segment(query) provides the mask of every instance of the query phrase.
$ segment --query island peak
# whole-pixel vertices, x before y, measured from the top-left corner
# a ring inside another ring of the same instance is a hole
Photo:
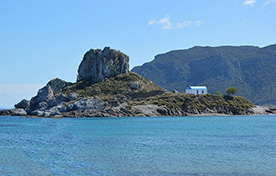
[[[100,82],[101,82],[106,78],[114,77],[120,74],[128,73],[129,69],[129,58],[130,57],[118,50],[112,49],[110,47],[106,47],[102,50],[98,49],[91,49],[87,52],[85,54],[78,69],[78,74],[77,81],[82,81],[80,80],[88,79],[95,83]]]

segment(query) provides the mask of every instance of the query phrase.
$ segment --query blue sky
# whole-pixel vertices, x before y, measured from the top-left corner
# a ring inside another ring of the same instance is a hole
[[[130,68],[152,60],[156,54],[162,53],[177,49],[184,49],[197,46],[242,45],[249,45],[264,46],[276,43],[276,0],[111,0],[100,1],[92,0],[49,0],[45,1],[29,0],[0,0],[0,57],[1,61],[0,78],[0,107],[10,107],[23,98],[29,98],[37,93],[37,88],[46,84],[50,79],[58,77],[68,81],[75,82],[78,66],[85,52],[92,48],[102,48],[106,46],[123,51],[130,56]]]

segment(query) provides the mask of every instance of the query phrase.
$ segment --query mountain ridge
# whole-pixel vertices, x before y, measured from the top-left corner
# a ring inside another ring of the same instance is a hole
[[[151,80],[158,85],[166,89],[171,91],[175,89],[184,92],[187,86],[192,85],[206,85],[211,93],[218,91],[224,92],[227,87],[234,86],[238,88],[238,95],[245,97],[257,104],[276,104],[276,79],[272,75],[276,75],[276,44],[272,44],[264,47],[252,46],[247,45],[239,46],[220,46],[216,47],[204,46],[197,46],[187,49],[170,51],[165,53],[156,55],[155,59],[140,66],[135,67],[131,70]]]

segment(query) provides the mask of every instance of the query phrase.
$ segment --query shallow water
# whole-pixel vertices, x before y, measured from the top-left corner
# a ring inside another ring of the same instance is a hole
[[[276,175],[276,116],[238,116],[216,117],[163,117],[141,118],[75,118],[53,119],[24,119],[16,117],[0,117],[0,175],[108,175],[223,175]]]

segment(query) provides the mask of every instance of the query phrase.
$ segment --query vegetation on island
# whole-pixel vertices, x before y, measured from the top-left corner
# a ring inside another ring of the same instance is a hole
[[[66,95],[72,92],[79,94],[78,100],[87,97],[96,97],[106,102],[110,105],[117,105],[131,100],[137,98],[141,98],[151,96],[153,96],[164,93],[166,91],[164,89],[151,82],[151,81],[133,72],[129,72],[129,73],[117,75],[117,76],[106,79],[102,82],[96,83],[91,82],[89,79],[82,80],[76,83],[69,86],[67,90],[63,92]],[[134,89],[130,88],[130,85],[135,82],[137,82],[142,86],[138,89]]]
[[[254,104],[248,100],[246,98],[237,96],[233,97],[231,97],[227,95],[214,95],[210,94],[202,95],[194,95],[182,93],[178,94],[173,93],[169,92],[163,93],[165,94],[144,98],[146,99],[135,99],[128,104],[131,106],[136,105],[155,104],[161,106],[165,106],[169,108],[175,108],[179,110],[183,110],[185,111],[189,109],[189,108],[193,108],[200,112],[201,113],[208,113],[208,110],[218,110],[222,113],[226,113],[227,115],[229,109],[234,110],[235,108],[235,112],[232,114],[238,114],[238,112],[245,111],[254,107]]]
[[[236,94],[237,92],[237,88],[233,87],[228,87],[230,88],[227,88],[225,92],[228,94],[226,95],[232,96]]]
[[[239,114],[248,110],[254,107],[254,104],[248,100],[242,97],[236,96],[234,97],[226,95],[221,94],[217,95],[208,94],[204,95],[192,95],[184,93],[174,93],[167,91],[153,83],[149,80],[143,77],[138,75],[137,73],[129,72],[130,73],[117,75],[117,76],[112,78],[106,79],[102,82],[98,83],[93,83],[88,80],[80,81],[70,86],[65,93],[68,92],[73,92],[78,94],[80,99],[86,97],[96,97],[106,102],[110,105],[114,105],[115,106],[122,103],[127,103],[128,110],[134,106],[139,105],[152,105],[165,106],[170,109],[176,109],[180,111],[188,112],[192,109],[199,113],[209,113],[213,112]],[[142,87],[136,90],[128,86],[134,82],[139,82]]]

